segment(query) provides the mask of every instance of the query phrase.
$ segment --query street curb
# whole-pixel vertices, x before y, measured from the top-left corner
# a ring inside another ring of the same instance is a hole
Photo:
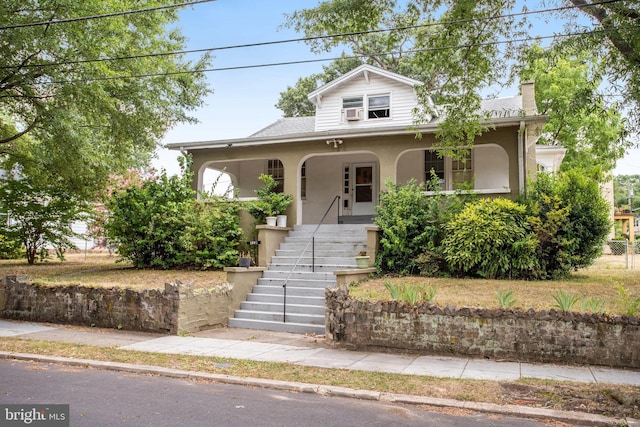
[[[249,378],[220,374],[206,373],[154,366],[115,362],[109,362],[41,355],[0,351],[0,358],[77,366],[133,373],[157,375],[181,379],[206,379],[221,383],[265,388],[278,390],[366,400],[414,405],[424,405],[438,407],[445,407],[469,410],[480,412],[527,418],[546,419],[571,423],[578,423],[585,426],[619,426],[640,427],[640,420],[609,417],[593,414],[511,405],[503,405],[488,403],[460,401],[452,399],[448,399],[360,390],[343,387],[255,378]]]

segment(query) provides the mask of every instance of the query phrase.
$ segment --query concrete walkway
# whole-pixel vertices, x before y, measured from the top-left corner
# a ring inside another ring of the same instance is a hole
[[[192,355],[274,362],[282,362],[314,367],[370,371],[464,379],[497,380],[516,380],[522,378],[532,378],[590,383],[608,383],[640,386],[640,371],[590,366],[572,366],[491,360],[461,357],[427,356],[349,351],[327,348],[322,337],[309,336],[276,332],[230,328],[209,330],[186,337],[80,327],[0,320],[0,336],[26,338],[107,346],[136,351]]]

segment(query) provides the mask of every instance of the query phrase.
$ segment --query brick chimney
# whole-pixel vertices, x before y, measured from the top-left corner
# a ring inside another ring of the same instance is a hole
[[[534,115],[538,114],[537,108],[535,100],[535,90],[533,81],[528,81],[524,82],[521,82],[522,108],[527,115]]]

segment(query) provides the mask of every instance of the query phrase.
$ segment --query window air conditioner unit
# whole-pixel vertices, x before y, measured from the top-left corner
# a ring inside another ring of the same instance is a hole
[[[345,119],[348,121],[354,121],[361,120],[362,110],[363,109],[357,108],[348,108],[346,109],[345,110]]]

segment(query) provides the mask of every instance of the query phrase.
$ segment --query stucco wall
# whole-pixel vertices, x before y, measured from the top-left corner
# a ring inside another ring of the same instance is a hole
[[[611,316],[550,311],[493,310],[476,308],[441,307],[431,304],[424,304],[413,307],[396,302],[366,302],[350,299],[347,287],[326,289],[326,338],[328,342],[340,347],[361,350],[399,350],[429,354],[453,354],[524,361],[602,365],[616,367],[640,368],[640,320],[633,316],[609,317]]]

